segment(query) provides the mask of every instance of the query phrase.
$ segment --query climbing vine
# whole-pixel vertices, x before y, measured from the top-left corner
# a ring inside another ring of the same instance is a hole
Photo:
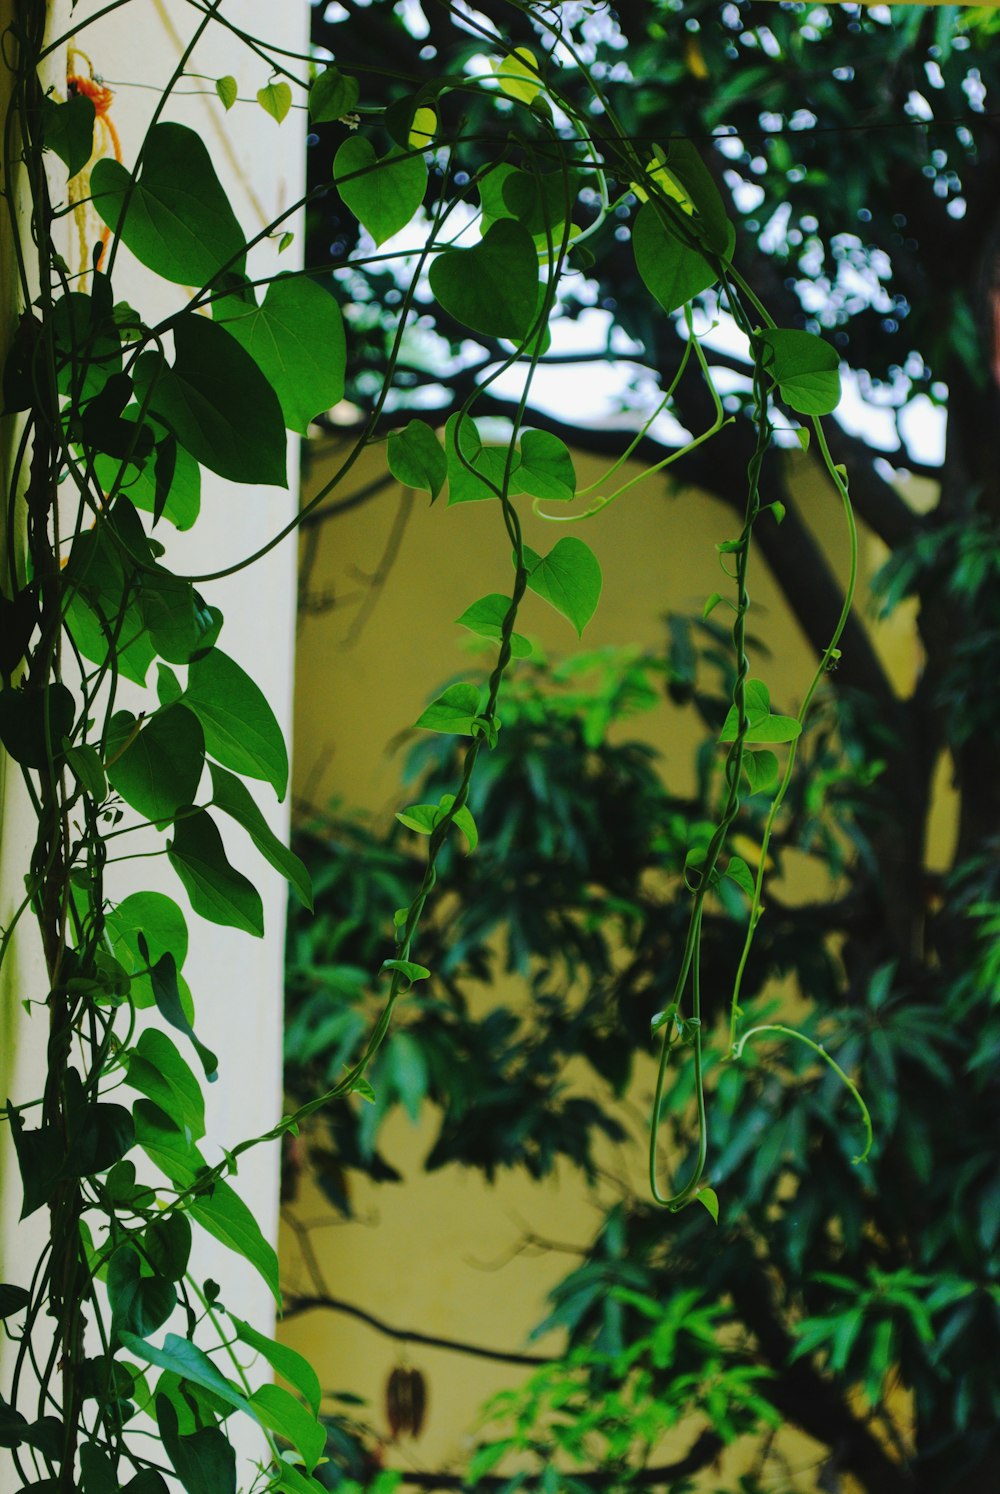
[[[346,55],[326,67],[260,43],[226,15],[223,0],[192,0],[196,24],[130,164],[113,123],[114,92],[95,75],[84,33],[46,38],[43,7],[24,2],[3,41],[14,84],[5,133],[6,204],[17,255],[20,316],[2,387],[15,439],[5,503],[0,742],[19,770],[37,826],[21,903],[1,935],[4,959],[21,922],[36,922],[46,969],[47,1070],[43,1093],[5,1105],[23,1184],[23,1219],[47,1210],[48,1240],[36,1263],[0,1299],[17,1352],[0,1429],[24,1488],[157,1494],[171,1470],[190,1494],[235,1490],[238,1470],[226,1422],[237,1411],[258,1424],[269,1446],[254,1487],[303,1491],[324,1451],[319,1382],[307,1362],[236,1315],[189,1270],[194,1229],[201,1229],[253,1264],[279,1301],[276,1256],[230,1179],[245,1151],[293,1131],[308,1112],[372,1093],[366,1075],[409,988],[427,976],[418,938],[446,842],[459,836],[472,853],[479,837],[468,796],[478,759],[498,742],[504,676],[528,647],[516,628],[521,601],[531,589],[582,633],[600,600],[601,572],[593,552],[574,532],[538,553],[523,538],[525,506],[550,522],[592,520],[632,483],[608,491],[634,441],[592,495],[579,492],[569,448],[524,418],[566,276],[584,273],[610,213],[629,211],[635,265],[657,315],[683,318],[690,350],[677,377],[706,380],[716,417],[692,444],[710,440],[725,423],[689,305],[712,288],[752,350],[755,441],[741,533],[718,544],[726,580],[705,608],[728,610],[736,665],[731,711],[723,729],[724,793],[713,832],[686,857],[692,908],[681,974],[654,1026],[662,1051],[650,1142],[653,1196],[673,1210],[697,1199],[717,1217],[718,1199],[702,1182],[707,1148],[698,954],[704,906],[725,875],[747,893],[746,943],[735,976],[728,1053],[736,1059],[750,1039],[797,1037],[783,1024],[740,1030],[739,983],[760,914],[767,841],[789,785],[804,717],[847,621],[856,552],[846,474],[831,461],[820,422],[839,400],[837,355],[820,337],[776,326],[732,263],[734,232],[698,149],[681,137],[641,150],[628,137],[596,80],[588,116],[559,91],[559,58],[582,59],[558,7],[517,5],[535,24],[538,50],[512,46],[472,19],[492,60],[488,73],[412,77],[391,107],[372,109]],[[367,232],[345,270],[354,278],[392,270],[399,298],[387,374],[335,476],[302,511],[317,507],[373,445],[398,481],[452,507],[485,500],[497,506],[497,591],[471,602],[459,621],[498,647],[487,685],[453,683],[415,723],[467,743],[454,789],[397,817],[427,842],[420,882],[396,916],[381,971],[382,1007],[365,1040],[330,1089],[262,1135],[227,1141],[222,1162],[206,1163],[203,1087],[221,1068],[199,1035],[195,1000],[183,977],[188,925],[181,902],[150,889],[111,899],[105,870],[125,857],[165,856],[193,915],[260,937],[264,906],[252,880],[229,862],[218,824],[232,820],[308,906],[307,868],[272,832],[245,779],[286,794],[289,762],[279,726],[262,690],[220,643],[224,622],[209,587],[289,538],[289,525],[253,554],[196,577],[173,566],[169,532],[197,522],[202,469],[244,486],[285,483],[287,437],[342,398],[350,322],[341,312],[345,273],[260,274],[253,251],[272,235],[286,248],[297,205],[248,240],[197,132],[166,117],[177,84],[195,74],[197,43],[217,23],[261,72],[256,100],[241,100],[231,74],[210,81],[223,111],[261,106],[279,125],[295,104],[338,139],[331,189]],[[811,434],[840,495],[851,539],[851,583],[841,617],[795,717],[773,713],[766,685],[752,677],[747,642],[753,528],[783,515],[761,495],[775,421],[791,413],[804,445]],[[385,436],[383,417],[419,313],[428,298],[459,327],[500,340],[506,351],[440,433],[420,417]],[[655,1141],[665,1065],[687,1047],[695,1070],[700,1142],[695,1173],[671,1192],[660,1185]],[[117,295],[123,245],[152,277],[191,292],[180,309],[157,321]],[[726,843],[742,798],[765,793],[771,802],[757,877]],[[510,370],[521,379],[516,416],[505,440],[476,418],[477,399]],[[496,133],[472,138],[462,111],[472,93],[493,102]],[[244,1364],[257,1354],[290,1386],[253,1385]],[[40,71],[66,57],[65,87],[45,88]],[[869,1121],[855,1086],[823,1049],[803,1038],[844,1080]],[[12,184],[23,180],[30,209],[20,209]],[[597,208],[580,222],[581,191]],[[466,169],[471,147],[487,164]]]

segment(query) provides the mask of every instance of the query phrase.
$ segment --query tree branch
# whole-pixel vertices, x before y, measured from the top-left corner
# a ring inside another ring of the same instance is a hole
[[[394,1326],[353,1304],[326,1294],[295,1297],[285,1307],[283,1316],[286,1321],[310,1311],[319,1310],[337,1312],[363,1322],[377,1332],[392,1339],[463,1354],[477,1358],[529,1367],[546,1366],[553,1362],[549,1357],[494,1349],[458,1340]]]

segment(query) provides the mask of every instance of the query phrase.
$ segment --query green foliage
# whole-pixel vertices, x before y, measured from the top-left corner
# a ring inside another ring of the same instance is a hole
[[[229,1413],[251,1416],[268,1438],[258,1488],[310,1491],[325,1443],[317,1380],[300,1359],[234,1317],[231,1331],[294,1388],[252,1385],[232,1349],[218,1287],[189,1272],[194,1225],[254,1266],[278,1301],[277,1258],[228,1178],[243,1152],[328,1106],[340,1164],[391,1177],[378,1132],[391,1107],[440,1107],[430,1161],[548,1174],[562,1158],[595,1177],[598,1142],[626,1136],[605,1098],[623,1096],[652,1021],[661,1047],[650,1164],[654,1199],[681,1215],[665,1246],[662,1218],[637,1199],[609,1216],[587,1260],[555,1291],[549,1323],[566,1331],[570,1354],[501,1408],[516,1430],[483,1443],[475,1476],[516,1448],[555,1474],[549,1449],[633,1482],[684,1409],[711,1423],[716,1447],[816,1406],[831,1374],[883,1399],[890,1354],[906,1367],[934,1494],[976,1473],[997,1422],[996,1388],[973,1343],[994,1306],[1000,1207],[985,1151],[959,1156],[955,1138],[989,1134],[994,1027],[984,1020],[990,955],[969,976],[913,894],[924,830],[900,845],[898,782],[919,801],[938,746],[953,746],[966,784],[992,708],[960,700],[993,639],[989,523],[972,496],[936,532],[900,545],[890,580],[938,609],[941,560],[962,557],[945,594],[981,598],[974,643],[943,666],[935,628],[926,628],[931,686],[913,714],[936,732],[904,765],[898,700],[880,717],[827,678],[850,648],[851,586],[808,633],[819,661],[794,717],[775,715],[748,659],[751,552],[760,513],[793,521],[772,447],[778,401],[810,420],[815,457],[844,509],[852,578],[858,557],[847,484],[817,419],[837,406],[839,349],[871,375],[954,382],[972,411],[982,390],[971,274],[941,295],[924,285],[903,227],[943,228],[954,264],[973,263],[968,241],[915,192],[946,202],[980,169],[973,135],[920,126],[930,159],[914,171],[898,120],[858,171],[844,155],[856,34],[864,32],[896,103],[924,76],[956,99],[976,97],[968,48],[992,77],[981,16],[960,39],[939,24],[770,7],[768,38],[735,5],[640,11],[627,49],[609,12],[581,53],[584,17],[511,2],[509,41],[475,18],[446,58],[450,6],[426,68],[393,5],[353,8],[338,66],[322,69],[226,29],[265,70],[256,101],[278,124],[307,104],[325,177],[310,212],[350,218],[324,237],[310,276],[258,276],[256,243],[289,235],[279,221],[248,243],[198,133],[155,114],[132,169],[106,156],[91,171],[91,201],[109,230],[106,256],[72,270],[56,247],[65,196],[48,185],[90,159],[95,111],[41,95],[44,7],[19,8],[6,179],[22,181],[31,232],[18,250],[19,324],[3,379],[5,411],[21,413],[26,440],[11,462],[2,623],[0,735],[38,820],[19,917],[35,918],[48,982],[49,1069],[41,1096],[7,1104],[26,1216],[46,1214],[52,1233],[29,1286],[6,1284],[1,1306],[25,1333],[0,1431],[23,1487],[164,1494],[167,1463],[189,1494],[236,1491]],[[217,816],[234,821],[309,906],[309,875],[270,827],[243,778],[288,792],[288,757],[274,713],[248,672],[219,647],[222,618],[152,532],[198,518],[201,466],[246,489],[287,483],[287,430],[301,431],[346,393],[364,413],[342,476],[367,444],[384,443],[390,472],[453,506],[495,499],[500,579],[513,550],[511,590],[474,600],[459,621],[498,647],[489,678],[447,687],[418,720],[418,795],[387,840],[353,825],[316,878],[316,922],[294,929],[288,1067],[301,1112],[207,1164],[200,1080],[162,1024],[215,1076],[184,975],[187,924],[171,898],[141,890],[115,905],[103,880],[110,850],[141,829],[203,919],[260,936],[263,905],[256,884],[227,858]],[[629,455],[668,405],[697,436],[659,460],[712,483],[735,464],[701,448],[727,424],[689,301],[724,308],[745,343],[748,392],[735,397],[738,537],[719,546],[731,619],[696,635],[674,618],[667,661],[597,654],[550,670],[514,629],[529,588],[583,632],[602,589],[593,551],[574,537],[532,550],[521,521],[540,500],[569,506],[579,490],[568,446],[535,406],[551,325],[593,303],[608,307],[664,386]],[[607,729],[652,702],[662,681],[707,727],[693,797],[670,792],[647,751]],[[858,880],[842,917],[762,899],[764,871],[795,851]],[[895,1494],[894,1467],[846,1398],[824,1437],[879,1494]],[[160,322],[113,298],[119,246],[191,299]],[[751,221],[695,143],[729,120],[767,206]],[[984,857],[954,867],[973,948],[990,935],[999,898]],[[503,964],[532,983],[528,1014],[501,1006],[472,1022],[467,987]],[[880,1134],[865,1170],[853,1174],[855,1070],[870,1079]],[[769,1007],[768,982],[791,972],[811,998],[794,1046]],[[483,421],[497,371],[522,379],[502,440]],[[660,1120],[691,1165],[677,1189],[662,1192],[655,1150]],[[785,130],[791,78],[824,130]],[[909,314],[918,368],[880,336]],[[566,1064],[582,1055],[602,1098],[571,1092]],[[887,906],[881,935],[858,931],[874,889]],[[160,1450],[130,1425],[138,1408],[155,1413]],[[962,453],[975,494],[993,492],[980,458]],[[214,88],[227,114],[241,103],[229,73]],[[958,1096],[942,1046],[961,1056],[967,1082]],[[848,282],[834,262],[869,280],[860,312]],[[440,410],[444,444],[408,407]],[[732,850],[734,833],[755,845],[760,874]],[[438,881],[458,896],[424,917]],[[886,181],[910,193],[896,224]],[[406,254],[371,253],[407,228]],[[406,1029],[383,1045],[404,993]],[[612,66],[623,49],[633,76],[621,87]],[[374,971],[382,1008],[368,1027]],[[156,1170],[139,1184],[134,1149]],[[147,692],[124,706],[121,681]],[[815,140],[835,133],[822,168]],[[844,234],[873,222],[873,243]],[[102,1352],[86,1357],[85,1322]]]

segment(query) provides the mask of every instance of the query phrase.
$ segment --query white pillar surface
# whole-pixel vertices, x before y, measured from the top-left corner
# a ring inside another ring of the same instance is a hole
[[[212,1162],[224,1147],[266,1130],[280,1114],[285,883],[257,854],[241,830],[230,836],[221,825],[232,862],[256,884],[264,901],[265,939],[206,923],[195,915],[165,859],[127,861],[111,869],[108,892],[116,899],[141,888],[157,888],[175,899],[187,917],[191,945],[183,971],[195,998],[198,1036],[220,1056],[220,1078],[207,1089],[207,1137],[203,1147]],[[280,126],[256,102],[256,92],[271,80],[267,62],[221,25],[212,23],[186,66],[203,78],[184,77],[160,118],[190,125],[202,138],[248,239],[304,195],[306,111],[295,107]],[[75,41],[114,95],[111,113],[127,168],[132,165],[159,97],[203,13],[183,0],[135,0],[88,24],[105,5],[99,0],[49,4],[49,37],[58,38],[75,28]],[[290,745],[295,607],[295,541],[290,536],[245,572],[198,586],[208,602],[220,607],[226,619],[219,645],[251,674],[266,696]],[[168,548],[163,562],[183,575],[216,572],[248,557],[287,524],[297,511],[298,444],[289,440],[288,490],[232,484],[203,470],[200,518],[183,536],[162,522],[155,533]],[[20,1103],[38,1092],[46,1035],[45,1010],[25,1018],[20,1002],[47,994],[30,929],[26,927],[0,991],[0,1073],[5,1095]],[[32,827],[16,764],[0,763],[3,818],[0,828],[0,925],[6,925],[21,896]],[[264,1283],[241,1259],[205,1236],[194,1270],[223,1284],[225,1304],[268,1332],[275,1306]],[[5,1134],[0,1169],[0,1279],[27,1283],[45,1212],[20,1227],[16,1166]],[[243,31],[293,52],[305,53],[308,43],[308,0],[224,0],[219,10]],[[269,1143],[243,1157],[234,1184],[271,1240],[277,1239],[278,1147]],[[184,304],[188,290],[158,281],[122,249],[113,276],[115,300],[128,300],[149,323]],[[251,275],[296,269],[303,223],[296,216],[281,225],[297,231],[295,245],[278,259],[276,239],[252,251]],[[252,793],[278,835],[288,834],[288,800],[279,806],[269,785],[252,783]],[[226,74],[237,79],[240,100],[226,113],[211,81]],[[63,253],[74,270],[80,257],[78,226],[69,216]],[[0,288],[0,353],[10,335],[9,283]],[[51,81],[65,95],[66,47],[54,54]],[[16,1487],[7,1457],[0,1454],[0,1494]],[[9,460],[11,431],[0,426],[0,466]],[[0,0],[0,25],[9,22],[12,0]],[[0,272],[10,264],[0,245]],[[91,220],[91,246],[101,225]],[[304,62],[290,66],[303,78]]]

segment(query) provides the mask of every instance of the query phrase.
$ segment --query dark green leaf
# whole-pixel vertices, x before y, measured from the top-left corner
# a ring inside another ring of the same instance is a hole
[[[189,896],[193,910],[211,922],[237,928],[261,938],[264,931],[262,902],[257,888],[228,862],[219,831],[206,811],[201,810],[177,820],[174,826],[174,837],[168,848],[168,857]]]
[[[51,761],[58,762],[63,755],[62,740],[72,732],[76,709],[72,693],[62,684],[54,680],[46,689],[38,688],[23,689],[7,688],[0,691],[0,739],[9,756],[24,767],[45,770]]]
[[[235,1449],[225,1434],[217,1428],[210,1426],[183,1435],[178,1432],[177,1412],[168,1397],[159,1394],[155,1401],[157,1422],[163,1445],[180,1482],[187,1494],[236,1494],[237,1484]]]
[[[214,763],[210,767],[213,789],[213,804],[240,824],[248,833],[259,851],[280,874],[288,880],[305,906],[311,909],[313,905],[311,880],[307,869],[299,858],[273,832],[242,781]]]
[[[229,332],[253,359],[280,400],[285,426],[305,435],[311,420],[339,402],[343,398],[346,361],[346,345],[341,310],[332,295],[305,276],[281,276],[269,285],[262,306],[234,297],[215,303],[213,314],[217,322]]]
[[[150,968],[149,973],[156,1005],[161,1014],[168,1023],[188,1037],[200,1059],[207,1078],[212,1082],[218,1075],[218,1058],[197,1037],[182,1004],[175,961],[173,955],[166,951]],[[149,960],[148,949],[144,936],[140,933],[138,937],[140,952]]]
[[[96,803],[101,804],[108,795],[108,787],[100,755],[93,746],[87,745],[73,747],[66,745],[65,750],[66,759],[84,790]]]
[[[158,353],[143,353],[135,367],[136,392],[196,461],[222,476],[236,482],[287,487],[285,426],[279,398],[253,359],[222,327],[195,313],[183,313],[174,323],[175,362],[170,367]]]
[[[281,730],[267,701],[257,685],[241,667],[217,648],[191,664],[184,703],[198,715],[204,729],[207,752],[224,766],[246,776],[266,780],[273,785],[280,801],[284,797],[288,779],[288,756]]]
[[[92,155],[95,118],[95,105],[86,95],[78,93],[69,97],[65,103],[56,103],[50,96],[42,100],[42,130],[45,149],[52,150],[66,165],[70,177],[74,176],[86,166]]]
[[[90,176],[95,209],[139,260],[156,274],[178,284],[199,287],[209,282],[223,269],[243,270],[245,262],[244,236],[215,171],[207,148],[197,131],[176,123],[158,123],[149,130],[144,143],[138,181],[123,165],[108,157],[97,162]]]
[[[147,1226],[143,1236],[143,1245],[150,1264],[156,1273],[167,1281],[177,1281],[182,1279],[187,1269],[191,1250],[192,1234],[190,1223],[184,1213],[173,1212],[152,1220]]]
[[[665,225],[661,213],[653,203],[646,203],[640,209],[633,228],[632,245],[637,269],[644,284],[663,309],[670,314],[715,283],[715,273],[701,254],[681,243]]]
[[[204,764],[205,741],[198,716],[181,704],[176,704],[156,713],[138,733],[133,735],[136,723],[129,712],[118,713],[112,721],[109,733],[109,757],[107,776],[113,788],[148,820],[162,824],[169,821],[182,806],[192,803],[196,795]],[[121,745],[131,737],[130,744],[121,752]]]
[[[177,1302],[176,1291],[170,1282],[157,1276],[143,1276],[140,1255],[130,1246],[123,1246],[113,1254],[109,1263],[106,1282],[112,1314],[112,1332],[128,1332],[144,1339],[163,1324],[171,1314]]]
[[[118,487],[138,509],[155,515],[159,509],[162,516],[181,530],[189,529],[197,519],[200,508],[201,469],[193,456],[177,443],[173,436],[162,436],[153,461],[141,467],[126,463],[119,486],[120,462],[99,454],[95,460],[95,471],[102,488],[107,492]],[[160,452],[169,441],[173,452],[173,469],[169,476],[169,486],[165,497],[161,489],[161,480],[165,482],[168,474],[161,466]],[[125,420],[138,418],[138,406],[133,406],[122,413]]]
[[[5,1319],[21,1311],[30,1302],[30,1293],[25,1289],[16,1285],[4,1283],[0,1287],[0,1319]]]
[[[480,244],[466,249],[446,250],[433,261],[429,274],[431,290],[445,311],[471,330],[521,343],[528,337],[536,320],[539,272],[536,248],[528,232],[516,221],[504,219],[492,224]]]

